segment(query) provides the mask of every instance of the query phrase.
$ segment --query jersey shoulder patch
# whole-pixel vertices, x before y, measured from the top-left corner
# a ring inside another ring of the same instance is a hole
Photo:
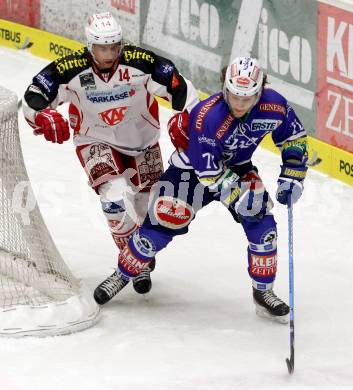
[[[280,94],[274,90],[267,88],[265,88],[257,105],[260,112],[275,113],[285,116],[287,111],[287,100]]]
[[[78,74],[87,69],[91,66],[91,57],[86,47],[78,50],[71,54],[57,59],[53,61],[53,65],[61,83],[68,83],[72,79]]]
[[[131,44],[125,44],[124,48],[122,53],[121,64],[134,67],[146,73],[150,73],[151,66],[156,62],[156,56],[153,52]]]
[[[191,117],[193,125],[194,130],[198,132],[204,131],[206,126],[208,122],[214,118],[214,116],[218,117],[218,103],[223,100],[222,93],[218,93],[211,96],[205,100],[199,103],[192,109],[191,113]]]

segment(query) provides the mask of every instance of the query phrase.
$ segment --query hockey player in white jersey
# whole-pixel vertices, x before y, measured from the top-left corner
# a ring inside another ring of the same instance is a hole
[[[145,49],[129,44],[124,44],[121,26],[109,12],[91,15],[86,28],[87,47],[52,62],[36,75],[25,93],[23,112],[27,121],[34,129],[34,134],[44,136],[47,141],[60,144],[70,139],[70,129],[67,121],[56,109],[60,103],[69,102],[69,118],[78,157],[88,177],[91,186],[99,196],[103,211],[109,225],[111,234],[119,250],[124,247],[129,238],[142,222],[146,214],[151,187],[158,181],[163,171],[162,159],[158,142],[160,134],[158,111],[158,104],[154,96],[162,97],[170,101],[174,112],[189,112],[199,101],[196,91],[190,81],[182,77],[171,61]],[[109,300],[120,288],[120,281],[113,272],[97,289],[94,296],[97,302],[101,304]],[[134,279],[134,288],[139,293],[147,293],[151,287],[150,272],[155,267],[152,261],[150,268]]]

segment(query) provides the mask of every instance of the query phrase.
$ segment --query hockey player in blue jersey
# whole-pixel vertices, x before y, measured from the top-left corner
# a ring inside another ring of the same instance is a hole
[[[211,96],[194,107],[189,115],[185,113],[178,114],[169,121],[169,131],[177,149],[170,159],[170,166],[161,178],[144,223],[134,234],[120,254],[118,264],[120,282],[105,299],[109,300],[146,267],[159,251],[166,247],[173,237],[188,232],[188,226],[200,209],[215,200],[223,203],[236,221],[241,223],[248,240],[248,271],[252,281],[253,297],[257,313],[283,323],[287,322],[289,307],[272,291],[277,269],[277,236],[276,223],[271,212],[273,203],[251,161],[252,155],[266,134],[271,133],[272,139],[281,152],[282,162],[280,169],[276,198],[282,204],[294,203],[301,197],[306,170],[306,151],[307,147],[306,132],[294,111],[283,96],[271,89],[265,88],[266,78],[256,59],[247,57],[238,57],[228,66],[224,78],[223,91]]]

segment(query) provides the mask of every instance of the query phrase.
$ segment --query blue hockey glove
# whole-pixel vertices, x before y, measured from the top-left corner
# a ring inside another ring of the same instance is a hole
[[[303,182],[305,178],[307,170],[308,169],[306,165],[297,165],[288,163],[284,163],[281,167],[281,172],[277,182],[278,186],[277,190],[276,197],[279,203],[286,205],[288,205],[290,199],[292,204],[296,203],[298,201],[302,194],[304,186],[303,187]]]

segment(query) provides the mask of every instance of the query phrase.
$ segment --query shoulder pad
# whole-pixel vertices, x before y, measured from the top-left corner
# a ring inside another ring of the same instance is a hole
[[[286,98],[282,95],[276,91],[270,88],[264,88],[264,89],[261,96],[260,101],[267,101],[265,102],[272,101],[276,103],[285,104],[287,103],[287,102]]]
[[[71,79],[84,70],[89,68],[91,64],[91,59],[88,51],[86,47],[82,48],[69,55],[57,59],[53,62],[56,71],[62,83],[68,83]]]
[[[280,94],[274,90],[267,88],[265,88],[257,105],[260,112],[276,113],[285,116],[287,112],[287,100]]]
[[[150,51],[131,44],[124,45],[124,48],[122,54],[121,64],[132,66],[140,69],[144,70],[156,61],[156,57],[154,53]]]

